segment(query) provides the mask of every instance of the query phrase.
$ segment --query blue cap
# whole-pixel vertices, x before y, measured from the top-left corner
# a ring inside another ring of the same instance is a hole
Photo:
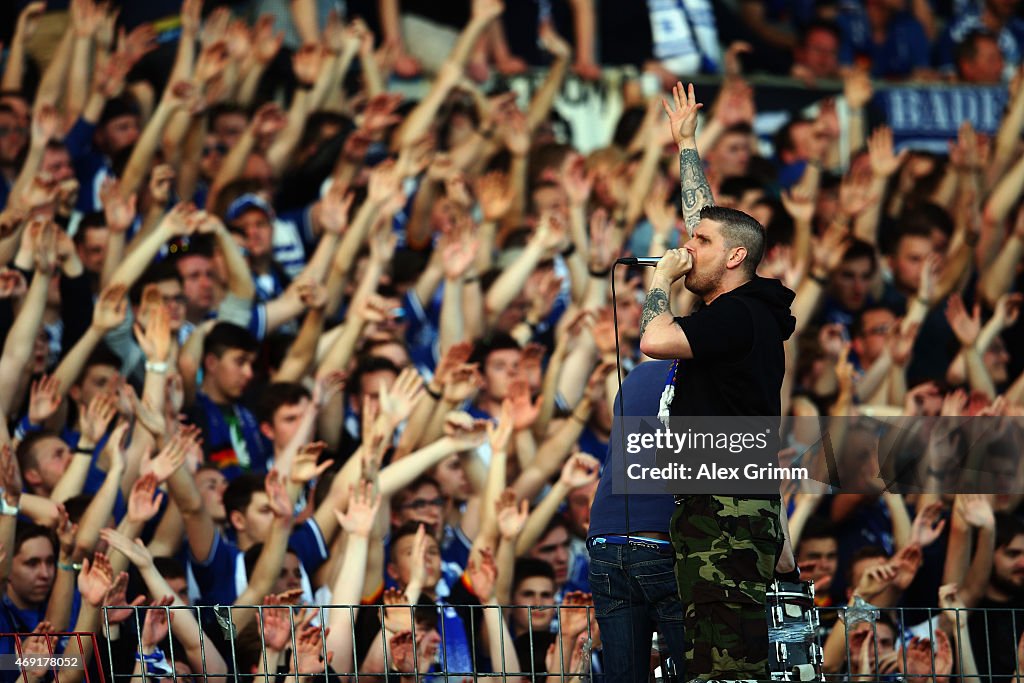
[[[255,194],[249,193],[236,198],[229,206],[225,216],[226,222],[231,223],[235,221],[242,215],[250,210],[258,210],[264,213],[269,219],[273,220],[275,216],[273,208],[261,197]]]

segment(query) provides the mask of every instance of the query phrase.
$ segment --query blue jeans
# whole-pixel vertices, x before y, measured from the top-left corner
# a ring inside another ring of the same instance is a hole
[[[645,683],[649,681],[651,668],[652,634],[657,630],[666,643],[675,666],[677,680],[684,680],[684,642],[683,613],[674,572],[674,555],[662,553],[635,545],[592,544],[589,549],[590,561],[589,579],[598,623],[601,631],[603,669],[607,681]]]

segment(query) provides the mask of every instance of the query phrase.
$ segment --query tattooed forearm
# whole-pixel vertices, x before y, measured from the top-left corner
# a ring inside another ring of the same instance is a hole
[[[711,189],[704,174],[703,165],[695,148],[683,148],[679,155],[683,218],[688,232],[692,236],[695,229],[700,219],[700,212],[703,207],[713,205],[713,199]]]
[[[640,332],[641,338],[644,334],[647,326],[654,318],[663,313],[670,312],[668,295],[665,290],[658,288],[653,288],[648,293],[644,304],[640,326]]]

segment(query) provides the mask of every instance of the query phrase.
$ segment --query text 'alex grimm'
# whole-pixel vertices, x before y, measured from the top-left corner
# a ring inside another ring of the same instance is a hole
[[[738,480],[763,481],[804,480],[809,478],[808,469],[801,467],[773,467],[750,464],[743,467],[732,467],[720,466],[715,463],[705,463],[698,466],[691,466],[675,463],[659,467],[647,467],[634,463],[627,467],[627,476],[633,480]]]

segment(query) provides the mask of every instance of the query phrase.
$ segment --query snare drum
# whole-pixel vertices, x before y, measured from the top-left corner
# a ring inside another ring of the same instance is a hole
[[[821,680],[821,666],[823,659],[823,652],[817,638],[819,624],[817,611],[814,606],[814,588],[812,582],[788,582],[774,581],[766,595],[766,604],[769,639],[769,669],[772,680],[785,681],[802,681]]]

